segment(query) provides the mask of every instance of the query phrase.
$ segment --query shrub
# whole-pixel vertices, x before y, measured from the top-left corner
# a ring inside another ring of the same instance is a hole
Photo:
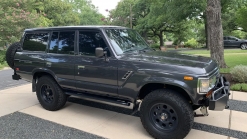
[[[247,92],[247,84],[242,84],[242,91],[243,91]]]
[[[247,92],[247,84],[241,83],[243,84],[235,84],[231,86],[231,90],[236,91],[242,91]]]
[[[196,48],[197,48],[198,44],[197,40],[193,38],[191,39],[186,42],[185,43],[185,47]]]
[[[155,49],[159,49],[160,47],[160,45],[155,43],[150,45],[152,46],[151,47]]]
[[[234,67],[230,72],[232,76],[233,81],[235,81],[241,83],[245,83],[247,80],[247,66],[242,65],[238,65]]]
[[[231,90],[236,91],[240,91],[241,89],[241,84],[233,84],[235,85],[231,85]]]
[[[0,50],[0,64],[3,64],[5,62],[6,58],[6,51],[2,50]]]

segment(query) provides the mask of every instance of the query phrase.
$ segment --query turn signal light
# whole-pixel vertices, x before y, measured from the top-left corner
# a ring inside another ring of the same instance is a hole
[[[184,80],[189,80],[189,81],[193,80],[193,77],[189,76],[184,76]]]
[[[213,90],[209,91],[206,95],[207,98],[211,97],[211,96],[213,92]]]

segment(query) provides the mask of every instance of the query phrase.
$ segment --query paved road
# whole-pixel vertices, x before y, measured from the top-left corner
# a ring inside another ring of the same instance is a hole
[[[141,124],[138,113],[132,116],[130,110],[110,106],[82,100],[71,98],[64,108],[55,112],[51,112],[43,109],[37,101],[36,94],[31,92],[31,85],[24,81],[13,81],[11,78],[12,70],[7,70],[3,71],[0,71],[1,82],[0,83],[1,88],[0,91],[0,125],[5,125],[0,127],[0,139],[4,139],[35,138],[39,139],[48,138],[76,138],[95,139],[99,138],[122,139],[136,139],[141,138],[139,139],[151,138],[144,129]],[[247,133],[247,123],[246,119],[247,115],[247,93],[236,92],[232,92],[231,99],[229,103],[231,109],[218,112],[210,111],[209,116],[207,117],[195,118],[195,123],[192,130],[186,138],[189,139],[206,139],[210,138],[225,139],[235,138],[246,139]],[[9,85],[4,85],[6,81]],[[2,90],[3,87],[7,90]]]
[[[0,71],[0,90],[12,87],[21,85],[26,84],[27,84],[27,82],[23,80],[15,81],[17,80],[12,80],[13,70],[11,69],[7,69],[9,70],[4,70]]]

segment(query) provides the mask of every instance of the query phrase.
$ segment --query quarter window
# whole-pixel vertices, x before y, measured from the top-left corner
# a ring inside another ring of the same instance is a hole
[[[73,31],[69,31],[71,32],[53,32],[51,39],[49,50],[49,53],[66,54],[74,54],[74,48],[75,32]]]
[[[46,49],[48,43],[49,33],[27,33],[25,36],[23,44],[23,50],[32,51],[43,51],[43,53]]]

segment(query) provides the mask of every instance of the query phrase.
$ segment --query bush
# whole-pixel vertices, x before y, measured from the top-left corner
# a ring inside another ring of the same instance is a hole
[[[0,64],[3,64],[6,60],[6,51],[2,50],[0,50]]]
[[[231,90],[236,91],[240,91],[241,89],[241,84],[233,84],[235,85],[231,85]]]
[[[230,72],[232,76],[233,81],[235,81],[241,83],[245,83],[247,80],[247,66],[241,65],[237,65],[239,66],[235,66]]]
[[[236,91],[242,91],[247,92],[247,84],[243,84],[245,83],[241,84],[235,84],[231,86],[231,90]]]
[[[247,92],[247,84],[242,84],[242,91],[243,91]]]
[[[159,49],[160,47],[160,45],[155,43],[150,45],[152,46],[151,47],[155,49]]]
[[[193,48],[197,48],[198,44],[197,40],[193,38],[191,39],[186,42],[185,43],[185,47]]]

